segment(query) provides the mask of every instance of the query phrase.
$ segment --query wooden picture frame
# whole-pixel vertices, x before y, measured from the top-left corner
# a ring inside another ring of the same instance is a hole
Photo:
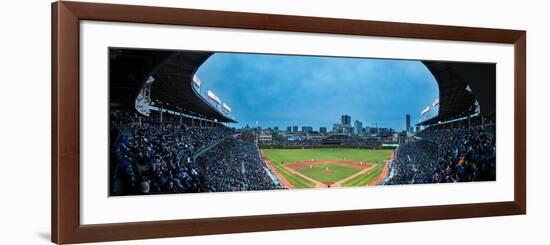
[[[58,244],[185,236],[312,228],[417,221],[526,214],[526,31],[418,24],[310,17],[171,8],[73,2],[63,2],[52,3],[52,73],[51,82],[52,104],[51,206],[51,240]],[[514,110],[515,114],[514,129],[514,201],[487,203],[339,211],[198,219],[90,225],[80,225],[80,155],[79,38],[79,24],[81,20],[177,25],[316,33],[441,40],[514,44]]]

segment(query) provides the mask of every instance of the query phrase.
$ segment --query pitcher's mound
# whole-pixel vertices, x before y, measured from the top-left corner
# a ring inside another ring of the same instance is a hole
[[[326,170],[323,172],[327,175],[331,175],[334,174],[334,170]]]

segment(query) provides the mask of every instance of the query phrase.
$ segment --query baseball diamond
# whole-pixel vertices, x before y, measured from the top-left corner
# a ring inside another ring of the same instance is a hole
[[[366,185],[377,184],[387,176],[387,162],[393,154],[393,150],[378,150],[347,148],[314,148],[312,149],[262,149],[262,156],[268,165],[276,174],[282,184],[288,188],[339,187],[364,186]]]

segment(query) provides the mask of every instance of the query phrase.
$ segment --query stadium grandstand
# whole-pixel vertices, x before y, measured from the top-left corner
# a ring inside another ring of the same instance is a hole
[[[430,109],[438,109],[437,115],[419,122],[416,126],[422,126],[423,130],[419,132],[406,143],[399,146],[396,150],[396,156],[390,165],[390,174],[383,184],[443,183],[447,182],[492,181],[496,179],[496,141],[495,137],[496,107],[496,97],[495,93],[496,81],[496,66],[492,64],[440,62],[423,62],[434,76],[439,86],[439,98],[433,105],[422,112],[423,114]]]
[[[166,51],[139,49],[110,48],[109,53],[110,142],[110,196],[255,190],[270,190],[284,188],[273,169],[262,159],[256,136],[243,134],[228,126],[237,121],[232,115],[230,106],[212,91],[201,93],[202,81],[196,75],[196,70],[214,53],[191,51]],[[424,129],[398,146],[389,166],[390,173],[382,184],[400,184],[494,180],[495,176],[495,65],[423,61],[439,85],[438,114],[418,123]],[[298,147],[336,146],[363,148],[382,146],[383,140],[359,140],[348,135],[332,135],[325,137],[309,137],[302,140],[280,142],[274,138],[270,142],[271,146]]]
[[[109,50],[110,116],[110,195],[132,195],[247,190],[266,190],[279,188],[280,184],[261,159],[258,148],[253,144],[240,140],[236,132],[227,124],[237,122],[231,115],[231,108],[211,91],[205,96],[200,94],[201,81],[195,74],[198,68],[212,53],[204,52],[164,51],[136,49],[125,49],[112,48]]]
[[[266,148],[321,148],[319,147],[328,148],[334,147],[351,148],[360,148],[377,149],[384,148],[381,139],[375,139],[363,137],[353,137],[347,134],[331,134],[333,133],[322,136],[318,136],[314,139],[308,139],[309,134],[301,139],[289,140],[285,137],[284,140],[273,140],[269,142],[265,142],[261,141],[257,143]]]

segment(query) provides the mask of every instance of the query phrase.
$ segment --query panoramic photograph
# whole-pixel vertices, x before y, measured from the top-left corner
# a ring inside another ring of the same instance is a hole
[[[109,196],[162,194],[361,187],[395,185],[496,181],[496,63],[484,63],[270,54],[117,48],[111,47],[109,53]]]

